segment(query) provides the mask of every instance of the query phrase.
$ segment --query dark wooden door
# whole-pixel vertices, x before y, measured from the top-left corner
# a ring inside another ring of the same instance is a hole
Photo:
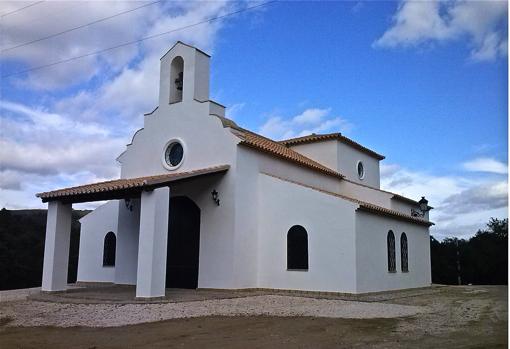
[[[198,282],[199,253],[200,237],[200,210],[192,200],[186,197],[176,197],[170,199],[169,227],[168,234],[167,259],[166,284],[166,288],[186,288],[193,289],[197,288]]]

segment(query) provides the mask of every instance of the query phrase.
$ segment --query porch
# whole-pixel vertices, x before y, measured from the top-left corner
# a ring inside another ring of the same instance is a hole
[[[127,218],[119,213],[119,240],[116,246],[116,256],[118,256],[119,278],[115,275],[115,282],[134,284],[136,298],[145,299],[164,297],[167,273],[167,244],[169,234],[171,187],[186,181],[193,181],[199,178],[223,175],[228,169],[229,165],[222,165],[192,171],[103,182],[37,194],[44,202],[48,202],[48,209],[43,268],[42,291],[47,292],[65,291],[67,284],[72,205],[76,203],[110,200],[123,200],[129,207],[129,202],[136,201],[137,219],[129,222],[131,231],[127,244],[120,226],[126,227]],[[132,281],[122,282],[127,270],[131,276]]]

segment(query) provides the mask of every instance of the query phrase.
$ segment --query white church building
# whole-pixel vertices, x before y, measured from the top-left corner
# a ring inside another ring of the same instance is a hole
[[[72,203],[107,201],[81,219],[78,273],[78,281],[136,285],[136,296],[141,298],[164,297],[165,288],[279,289],[349,293],[362,293],[429,286],[431,282],[430,252],[428,207],[426,199],[417,201],[380,189],[380,162],[385,157],[338,133],[310,135],[281,141],[272,140],[240,127],[225,117],[225,107],[209,99],[209,54],[178,41],[161,59],[159,103],[156,109],[144,116],[144,127],[134,134],[131,142],[117,159],[121,167],[120,179],[36,194],[48,207],[42,291],[58,291],[66,289],[67,279]]]

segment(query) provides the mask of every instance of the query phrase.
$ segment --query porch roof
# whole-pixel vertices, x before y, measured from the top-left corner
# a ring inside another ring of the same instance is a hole
[[[50,191],[36,194],[37,197],[41,198],[43,202],[54,201],[59,201],[76,203],[80,202],[108,200],[137,197],[143,191],[165,186],[169,183],[183,180],[227,171],[230,165],[220,165],[184,172],[170,173],[159,175],[122,179],[100,182]]]

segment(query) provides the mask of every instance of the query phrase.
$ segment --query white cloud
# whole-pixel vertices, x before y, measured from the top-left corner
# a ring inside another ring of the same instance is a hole
[[[116,154],[121,152],[125,143],[124,139],[112,136],[106,128],[93,124],[85,124],[62,115],[51,113],[3,100],[0,104],[0,119],[2,126],[2,136],[0,140],[0,162],[5,175],[9,174],[9,187],[20,187],[13,182],[12,171],[41,175],[55,175],[59,173],[73,174],[79,172],[87,172],[94,173],[98,176],[112,177],[118,173],[114,159]]]
[[[18,67],[20,63],[27,69],[51,63],[137,39],[157,16],[158,5],[143,8],[79,30],[11,50],[2,53],[2,60],[16,62]],[[46,2],[28,11],[22,11],[2,19],[3,34],[0,42],[2,49],[4,49],[39,38],[51,35],[61,31],[140,6],[141,2],[121,1],[117,2],[96,1],[92,2]],[[49,90],[88,81],[96,75],[110,70],[117,71],[130,61],[138,52],[137,46],[133,45],[111,51],[104,55],[87,57],[75,61],[28,73],[26,77],[14,76],[10,79],[16,80],[18,86],[43,90]]]
[[[348,121],[338,116],[331,116],[331,108],[319,109],[321,108],[310,108],[305,110],[300,114],[290,118],[286,119],[280,116],[272,116],[259,128],[259,133],[267,137],[278,140],[307,135],[313,133],[336,132],[345,132],[350,130],[352,126]]]
[[[430,213],[431,219],[437,224],[431,228],[431,233],[438,238],[449,236],[455,236],[464,237],[472,235],[479,229],[484,227],[491,217],[507,218],[508,196],[508,184],[506,179],[495,180],[486,176],[480,176],[474,179],[470,176],[458,175],[435,175],[407,169],[394,164],[381,166],[381,188],[412,198],[418,199],[425,194],[431,205],[435,207]]]
[[[234,120],[238,117],[240,113],[244,108],[246,105],[246,103],[236,103],[231,105],[226,108],[226,116],[231,119]]]
[[[459,193],[446,197],[438,208],[451,214],[473,213],[506,207],[508,203],[508,183],[505,181],[497,181],[495,182],[489,182],[480,184],[463,190]]]
[[[203,2],[168,2],[164,1],[69,33],[4,52],[2,56],[2,61],[21,63],[28,69],[133,41],[152,35],[173,30],[223,14],[238,4],[225,1]],[[62,89],[68,86],[90,81],[95,77],[111,76],[119,73],[129,64],[141,57],[145,59],[154,55],[157,59],[177,40],[184,38],[188,43],[198,45],[204,50],[210,51],[214,44],[214,39],[223,22],[219,20],[151,39],[138,44],[130,45],[85,58],[28,73],[26,77],[15,76],[11,77],[18,87],[46,90]],[[2,19],[3,34],[0,40],[0,44],[3,49],[41,37],[46,36],[102,18],[141,6],[142,2],[126,1],[93,1],[89,2],[47,2],[39,6],[39,11],[25,11]]]
[[[298,115],[293,118],[293,122],[297,123],[298,124],[315,124],[319,123],[331,112],[331,108],[323,109],[311,108],[313,109],[307,109],[302,113]]]
[[[14,78],[10,81],[14,88],[42,89],[57,93],[44,95],[45,91],[36,91],[40,96],[37,107],[5,100],[0,105],[1,138],[0,153],[0,205],[12,208],[43,207],[33,195],[37,192],[115,178],[120,174],[115,158],[124,150],[134,131],[142,126],[143,113],[151,111],[157,104],[159,81],[159,59],[178,39],[211,53],[224,22],[219,20],[156,38],[122,50],[46,69],[28,74],[26,79]],[[12,51],[2,59],[31,67],[111,45],[202,21],[248,5],[223,1],[210,2],[163,2],[105,22],[87,29]],[[53,2],[41,4],[40,11],[21,11],[18,17],[8,16],[2,24],[5,35],[0,40],[3,48],[141,5],[130,1],[121,3],[100,2],[78,3]],[[85,84],[81,90],[73,87],[93,79],[94,84]]]
[[[374,43],[374,47],[386,47],[391,48],[399,46],[406,47],[413,47],[428,43],[468,38],[471,49],[471,59],[478,61],[487,61],[506,56],[508,45],[505,20],[507,16],[508,6],[506,1],[417,1],[405,0],[400,3],[396,13],[393,18],[393,25]]]
[[[496,160],[492,158],[482,157],[484,158],[478,158],[463,164],[464,169],[475,172],[484,172],[500,174],[508,174],[508,166],[504,163]]]

